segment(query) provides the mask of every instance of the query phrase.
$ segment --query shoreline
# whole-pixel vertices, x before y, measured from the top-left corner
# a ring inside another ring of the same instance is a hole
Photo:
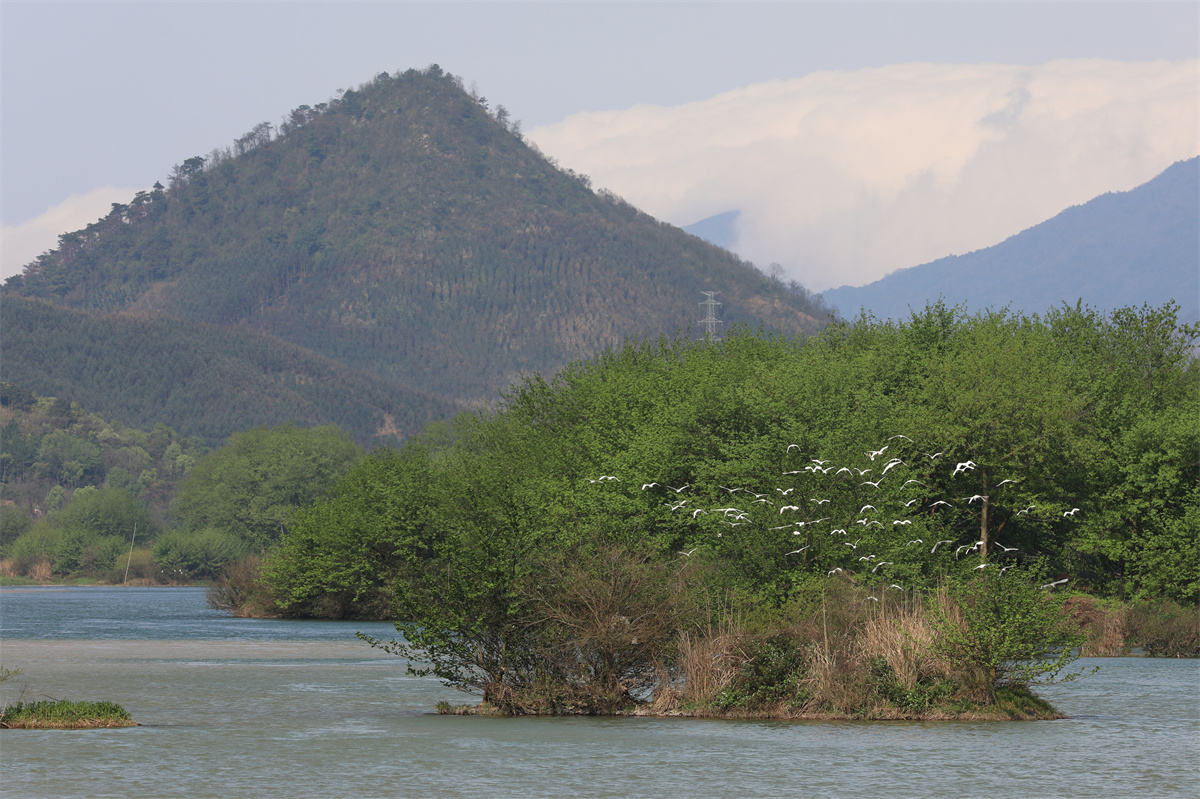
[[[606,713],[594,713],[566,708],[561,712],[513,713],[488,703],[452,706],[447,703],[438,704],[437,715],[463,715],[513,718],[523,716],[537,717],[572,716],[711,719],[717,720],[798,721],[913,721],[926,722],[1033,721],[1066,719],[1066,715],[1029,690],[1002,689],[1003,695],[991,704],[983,705],[965,699],[953,700],[920,710],[880,704],[858,712],[835,712],[792,708],[782,704],[753,708],[722,708],[718,706],[664,707],[653,702]]]

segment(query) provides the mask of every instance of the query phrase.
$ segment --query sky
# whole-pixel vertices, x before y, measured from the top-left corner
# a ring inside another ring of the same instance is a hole
[[[510,112],[543,151],[663,220],[682,226],[724,211],[739,210],[737,252],[763,266],[774,261],[812,290],[870,282],[894,269],[989,245],[1105,191],[1128,190],[1198,150],[1200,5],[1193,3],[633,3],[7,2],[0,4],[0,57],[2,64],[0,280],[19,271],[63,232],[80,228],[169,174],[172,165],[227,145],[261,121],[277,122],[296,105],[319,103],[378,74],[437,63]]]

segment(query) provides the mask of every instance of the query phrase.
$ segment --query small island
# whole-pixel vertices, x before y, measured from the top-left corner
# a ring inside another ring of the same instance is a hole
[[[139,726],[125,709],[116,703],[104,701],[96,702],[62,700],[44,700],[27,703],[21,702],[4,708],[0,716],[0,729],[106,729]]]

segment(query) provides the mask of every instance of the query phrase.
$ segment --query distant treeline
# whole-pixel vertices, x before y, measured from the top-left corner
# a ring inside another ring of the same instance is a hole
[[[249,553],[260,553],[276,541],[296,510],[324,495],[364,453],[344,431],[334,427],[302,428],[292,424],[256,428],[233,435],[223,446],[210,451],[199,439],[184,437],[160,423],[145,431],[103,418],[63,398],[40,397],[10,382],[0,383],[0,578],[41,582],[69,578],[165,585],[214,578],[234,560]]]

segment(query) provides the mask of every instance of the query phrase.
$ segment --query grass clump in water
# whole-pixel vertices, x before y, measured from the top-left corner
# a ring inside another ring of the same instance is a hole
[[[28,703],[21,702],[5,708],[0,716],[0,728],[11,729],[69,729],[114,728],[138,726],[127,711],[116,703],[104,701],[95,702],[64,700],[45,700]]]

